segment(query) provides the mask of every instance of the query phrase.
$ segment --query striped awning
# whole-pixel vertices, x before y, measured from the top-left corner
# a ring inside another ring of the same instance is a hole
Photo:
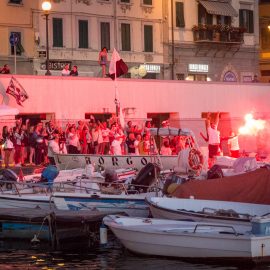
[[[237,17],[238,15],[237,11],[236,11],[228,1],[224,0],[223,1],[221,0],[220,1],[216,0],[198,0],[201,5],[206,9],[209,14],[227,16],[231,16]]]

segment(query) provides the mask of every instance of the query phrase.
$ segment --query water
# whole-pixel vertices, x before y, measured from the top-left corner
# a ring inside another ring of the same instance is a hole
[[[86,270],[90,269],[127,270],[142,270],[146,269],[153,270],[165,269],[180,270],[194,270],[192,269],[205,270],[211,269],[220,270],[261,270],[270,269],[270,265],[256,266],[250,266],[243,264],[240,266],[232,265],[210,264],[193,263],[181,261],[182,260],[144,256],[139,256],[131,253],[124,249],[117,240],[112,240],[107,248],[102,248],[98,247],[94,249],[85,249],[76,248],[75,250],[62,252],[48,251],[48,249],[43,249],[39,247],[38,249],[28,248],[30,247],[29,243],[26,243],[25,247],[20,243],[13,243],[14,247],[11,245],[2,245],[0,252],[0,269],[3,270],[15,269],[24,270],[35,270],[40,269],[44,270],[73,269],[81,269]]]

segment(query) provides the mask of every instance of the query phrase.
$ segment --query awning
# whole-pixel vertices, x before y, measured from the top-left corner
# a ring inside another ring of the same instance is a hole
[[[222,1],[204,0],[199,0],[199,3],[206,9],[209,14],[227,16],[232,16],[237,17],[238,15],[237,11],[236,11],[228,1]]]

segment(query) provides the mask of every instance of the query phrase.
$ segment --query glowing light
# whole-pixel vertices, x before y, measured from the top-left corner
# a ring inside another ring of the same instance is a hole
[[[246,114],[244,118],[245,120],[245,125],[239,128],[239,134],[246,135],[254,135],[256,136],[259,131],[264,129],[265,127],[265,120],[257,119],[259,120],[254,119],[252,114],[250,113],[248,114]]]
[[[42,10],[46,12],[50,11],[51,9],[51,3],[48,1],[44,1],[42,4]]]

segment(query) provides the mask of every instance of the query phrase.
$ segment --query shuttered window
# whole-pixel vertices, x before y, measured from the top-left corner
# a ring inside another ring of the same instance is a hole
[[[53,47],[63,47],[63,22],[62,18],[53,18]]]
[[[88,21],[86,20],[80,20],[78,21],[79,29],[79,48],[88,48]]]
[[[184,3],[182,2],[177,2],[175,3],[176,21],[176,27],[185,27],[184,12]]]
[[[247,33],[254,33],[254,26],[253,11],[251,10],[244,9],[240,9],[239,12],[239,27],[245,28]]]
[[[124,51],[130,51],[131,49],[131,43],[130,28],[130,24],[122,23],[121,26],[121,33],[122,49]]]
[[[151,25],[144,25],[144,51],[147,52],[153,52],[153,26]]]
[[[101,22],[100,26],[101,30],[101,48],[106,47],[108,51],[109,49],[110,51],[110,23],[106,22]]]

